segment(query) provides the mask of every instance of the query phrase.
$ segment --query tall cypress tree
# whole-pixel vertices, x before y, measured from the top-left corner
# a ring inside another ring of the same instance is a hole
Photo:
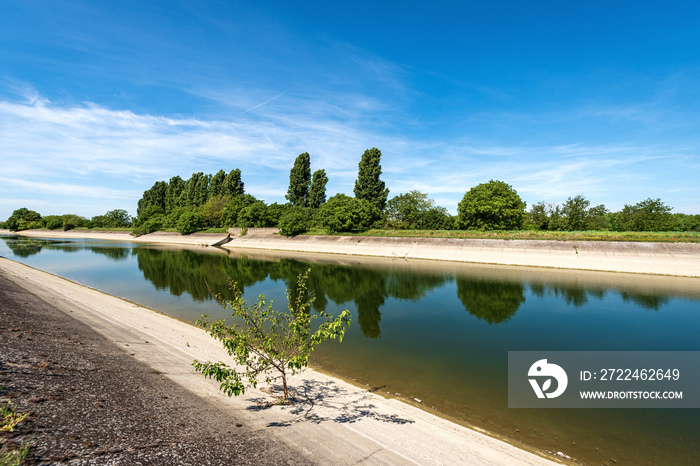
[[[203,172],[193,173],[187,182],[181,196],[181,205],[186,206],[198,206],[203,204],[207,199],[209,180],[210,175],[204,175]]]
[[[158,181],[148,190],[144,192],[142,198],[138,201],[137,208],[137,217],[141,217],[143,213],[145,213],[148,208],[152,206],[157,206],[165,213],[166,205],[166,192],[169,184],[163,181]]]
[[[241,169],[234,169],[226,176],[223,182],[222,191],[222,195],[235,197],[244,194],[244,184],[241,178]]]
[[[209,189],[209,197],[212,197],[224,195],[223,190],[223,184],[226,177],[226,173],[222,170],[219,170],[211,179]]]
[[[195,186],[194,199],[194,205],[199,206],[203,205],[207,200],[209,196],[209,185],[212,175],[208,174],[199,177]]]
[[[376,148],[365,150],[359,163],[358,177],[355,184],[354,192],[356,199],[364,199],[372,203],[382,211],[386,205],[389,189],[385,187],[385,183],[378,178],[382,172],[380,162],[381,154],[380,150]]]
[[[308,207],[319,208],[321,204],[326,203],[326,185],[328,181],[325,170],[321,169],[313,173],[308,195]]]
[[[285,197],[294,206],[298,206],[303,207],[307,206],[309,187],[311,181],[310,162],[310,155],[306,152],[299,155],[296,159],[290,173],[290,182],[288,192]]]
[[[180,196],[185,187],[185,183],[180,176],[176,176],[171,178],[169,182],[166,190],[165,201],[165,210],[166,214],[170,214],[173,210],[180,206],[179,202],[180,200]]]

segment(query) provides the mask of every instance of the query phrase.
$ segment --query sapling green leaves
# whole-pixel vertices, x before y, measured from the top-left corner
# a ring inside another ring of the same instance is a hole
[[[195,360],[193,364],[196,370],[220,383],[220,390],[229,396],[243,394],[248,386],[256,387],[261,378],[268,384],[280,378],[282,383],[285,403],[289,403],[288,377],[302,371],[308,364],[311,353],[316,345],[328,339],[342,339],[351,322],[350,312],[346,309],[337,318],[323,311],[312,313],[311,307],[315,299],[315,295],[306,288],[310,270],[298,276],[296,291],[286,290],[286,296],[289,304],[286,312],[274,311],[272,300],[268,304],[264,295],[258,296],[256,303],[250,307],[235,282],[228,281],[234,297],[227,301],[220,295],[214,295],[221,306],[232,311],[233,319],[243,322],[229,325],[222,319],[211,322],[203,315],[196,323],[220,342],[233,361],[233,366],[222,362],[200,362]],[[323,321],[316,330],[312,331],[312,322],[320,317]]]

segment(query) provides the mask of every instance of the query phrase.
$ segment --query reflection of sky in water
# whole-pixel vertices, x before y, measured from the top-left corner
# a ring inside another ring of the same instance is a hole
[[[524,433],[539,425],[531,440],[554,449],[573,442],[597,446],[605,457],[586,451],[572,454],[602,462],[615,455],[642,461],[660,452],[682,464],[700,445],[700,419],[688,410],[678,410],[672,415],[664,410],[508,410],[507,405],[507,351],[527,350],[700,350],[697,336],[700,332],[700,291],[663,294],[632,285],[586,287],[553,278],[560,274],[520,269],[512,277],[498,268],[445,265],[422,272],[424,262],[401,265],[390,261],[388,267],[309,264],[278,258],[262,261],[218,253],[154,249],[139,244],[78,240],[60,246],[51,241],[25,257],[16,257],[4,241],[0,241],[0,255],[144,305],[193,323],[203,312],[215,319],[231,315],[208,298],[204,277],[216,291],[224,291],[226,273],[241,283],[251,306],[260,293],[273,300],[277,309],[286,308],[285,288],[308,267],[313,269],[309,288],[315,289],[326,311],[335,314],[347,307],[352,313],[353,324],[342,344],[332,341],[318,348],[311,360],[323,368],[389,392],[422,399],[426,405],[474,423],[487,418],[489,423],[478,426],[508,435],[517,427]],[[615,282],[616,274],[609,274],[597,283]],[[654,283],[652,278],[640,276],[638,280]],[[632,438],[622,433],[634,431]]]
[[[423,273],[410,270],[307,264],[286,260],[268,262],[187,251],[151,249],[136,243],[93,240],[52,241],[21,238],[16,244],[0,240],[0,254],[69,279],[174,315],[191,322],[204,312],[217,317],[224,312],[209,298],[204,279],[218,292],[226,289],[225,275],[229,275],[244,287],[246,298],[252,303],[261,292],[281,307],[286,307],[285,288],[308,266],[317,274],[317,302],[334,314],[348,307],[353,313],[354,333],[362,329],[364,335],[386,344],[401,346],[406,341],[423,342],[423,352],[434,353],[436,348],[454,347],[468,352],[487,348],[498,351],[525,350],[699,350],[695,337],[700,327],[700,301],[691,298],[646,294],[643,290],[588,288],[535,281],[519,282],[497,276],[430,271]],[[17,257],[8,245],[28,253],[26,257]]]

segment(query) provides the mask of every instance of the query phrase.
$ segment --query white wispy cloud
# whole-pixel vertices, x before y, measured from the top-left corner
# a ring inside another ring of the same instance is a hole
[[[104,211],[80,212],[78,208],[98,209],[102,204],[133,211],[140,194],[158,180],[166,180],[177,174],[185,178],[194,172],[214,173],[220,169],[241,168],[248,192],[271,202],[283,202],[294,157],[305,151],[312,155],[312,171],[323,167],[329,175],[328,196],[341,192],[352,194],[360,156],[365,149],[375,146],[382,150],[383,178],[393,195],[419,188],[454,213],[463,193],[477,184],[496,178],[512,185],[529,204],[537,201],[560,202],[573,195],[584,194],[595,203],[606,203],[611,209],[649,197],[677,194],[687,201],[683,208],[693,210],[692,198],[698,198],[698,190],[687,183],[685,192],[677,184],[678,176],[667,173],[697,162],[692,145],[637,145],[629,143],[588,145],[581,143],[543,145],[495,144],[473,138],[413,137],[410,133],[383,132],[371,121],[363,121],[361,107],[350,101],[341,113],[342,101],[319,102],[304,94],[285,95],[248,114],[216,119],[152,115],[113,109],[91,103],[68,105],[54,104],[26,86],[19,101],[0,100],[0,197],[4,198],[0,218],[6,218],[14,207],[7,199],[25,199],[45,207],[48,196],[56,207],[77,206],[69,211],[91,216]]]

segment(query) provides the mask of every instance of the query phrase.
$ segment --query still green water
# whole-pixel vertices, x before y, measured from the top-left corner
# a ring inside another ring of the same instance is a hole
[[[142,244],[85,240],[42,240],[2,236],[0,255],[127,299],[191,322],[204,313],[216,318],[228,316],[210,297],[205,278],[214,292],[226,292],[228,275],[242,287],[249,303],[261,293],[285,308],[284,292],[305,269],[312,268],[309,285],[317,297],[314,307],[335,314],[346,308],[352,312],[354,322],[342,344],[332,341],[318,347],[311,364],[384,394],[399,397],[455,420],[549,452],[561,452],[586,464],[700,464],[700,409],[511,409],[507,407],[507,351],[534,350],[700,351],[700,280],[683,278],[414,261],[361,259],[339,256],[314,256],[232,251],[215,248],[184,249]]]

